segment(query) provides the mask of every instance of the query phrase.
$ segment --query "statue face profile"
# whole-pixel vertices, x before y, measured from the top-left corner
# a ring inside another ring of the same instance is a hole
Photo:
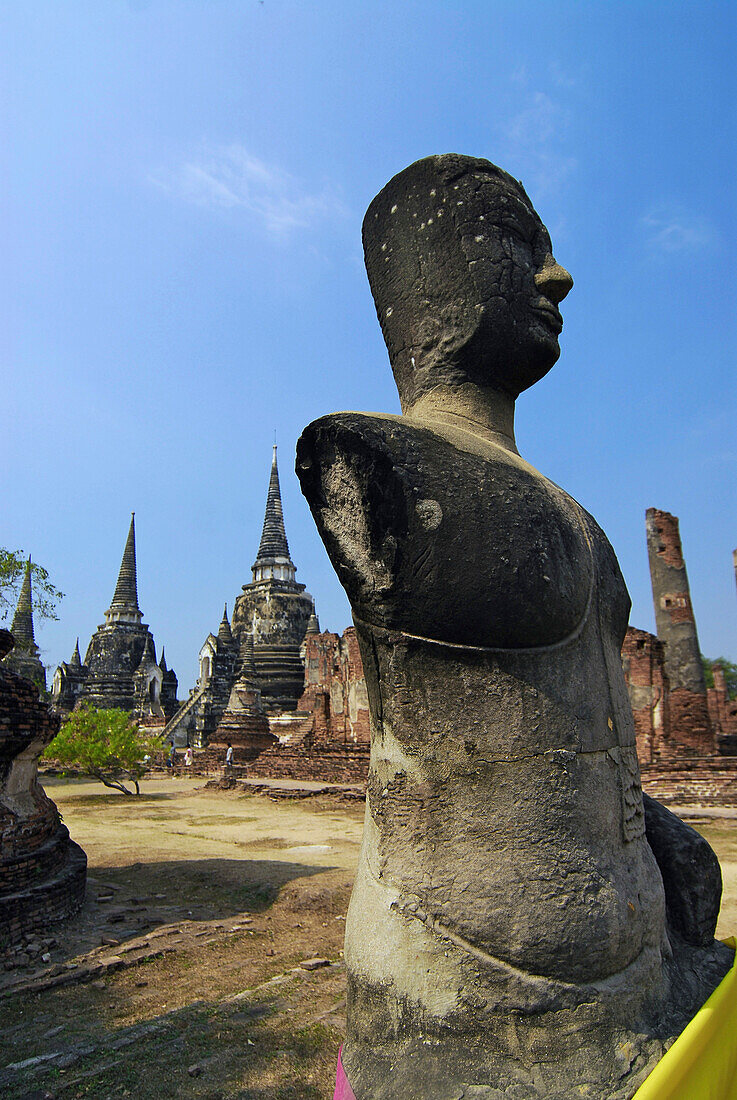
[[[418,161],[392,180],[370,205],[364,223],[364,246],[370,283],[404,408],[410,408],[418,397],[437,386],[470,383],[503,391],[514,397],[547,373],[557,360],[562,319],[557,307],[573,284],[570,275],[553,260],[549,234],[519,182],[487,161],[447,154]]]

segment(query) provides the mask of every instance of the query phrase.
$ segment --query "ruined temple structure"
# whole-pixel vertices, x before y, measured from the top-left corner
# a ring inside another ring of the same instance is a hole
[[[58,731],[59,720],[38,697],[38,689],[28,678],[16,674],[9,661],[0,662],[0,954],[6,954],[24,937],[75,913],[84,900],[86,877],[86,856],[80,847],[71,840],[54,804],[45,794],[37,779],[37,765],[40,754]],[[13,635],[5,630],[0,630],[0,657],[4,658],[12,651]]]
[[[709,713],[701,655],[681,542],[677,517],[651,507],[646,514],[647,543],[652,585],[657,634],[664,647],[664,667],[669,681],[671,728],[678,733],[679,744],[698,753],[714,752],[714,736]]]
[[[80,657],[78,640],[70,661],[58,666],[53,679],[53,703],[58,712],[67,713],[83,700],[98,708],[118,708],[128,711],[141,723],[150,726],[161,726],[178,709],[176,674],[167,667],[163,648],[161,658],[157,661],[153,635],[143,621],[138,602],[135,536],[135,518],[133,514],[112,602],[105,614],[105,621],[92,636],[83,664]]]
[[[241,595],[236,598],[233,614],[232,628],[234,636],[240,644],[249,632],[253,637],[255,667],[262,693],[263,705],[268,714],[294,710],[303,688],[304,667],[300,651],[314,607],[314,601],[303,585],[295,581],[296,569],[291,559],[284,524],[277,463],[277,449],[274,445],[263,529],[258,551],[252,570],[252,581],[243,586]]]
[[[30,556],[26,565],[17,607],[12,621],[11,630],[15,645],[4,659],[5,668],[31,681],[42,691],[46,691],[46,675],[35,640],[32,605],[32,564]]]
[[[269,722],[263,707],[254,658],[254,649],[252,635],[246,633],[240,652],[239,672],[230,692],[225,709],[209,742],[210,746],[223,749],[230,745],[234,747],[234,757],[240,765],[257,757],[265,750],[278,743],[277,737],[270,731]]]
[[[634,719],[643,790],[669,805],[695,804],[737,806],[737,700],[729,700],[723,669],[713,666],[713,688],[705,685],[676,516],[651,508],[647,513],[648,545],[658,636],[629,626],[622,649],[622,662]]]
[[[309,631],[304,642],[305,675],[304,690],[298,704],[298,712],[312,714],[311,740],[315,746],[368,745],[370,741],[368,698],[363,667],[355,627],[349,627],[341,636],[331,632]]]
[[[720,665],[716,664],[712,667],[713,677],[713,687],[707,689],[707,699],[712,726],[716,733],[718,747],[721,754],[737,757],[737,699],[730,699],[728,694],[724,671]]]
[[[714,687],[706,687],[677,517],[651,507],[646,514],[647,540],[658,637],[642,630],[628,628],[622,651],[623,664],[637,731],[638,757],[642,766],[737,755],[737,702],[728,698],[723,671],[717,666],[714,670]]]
[[[272,733],[278,735],[278,741],[260,753],[247,768],[247,776],[314,780],[332,783],[363,784],[367,780],[370,748],[370,729],[367,688],[355,627],[347,628],[342,636],[331,632],[320,632],[317,616],[312,615],[302,648],[305,669],[304,688],[295,712],[279,716],[271,716],[269,722]]]
[[[176,745],[202,747],[219,743],[218,729],[231,703],[235,706],[243,685],[232,695],[246,664],[253,665],[245,679],[260,692],[258,706],[273,721],[296,710],[304,685],[304,664],[301,650],[314,610],[314,601],[303,585],[295,581],[296,568],[291,558],[284,525],[276,450],[274,446],[261,540],[252,569],[252,581],[242,586],[242,593],[236,597],[231,623],[226,605],[217,635],[209,634],[199,652],[199,678],[189,697],[166,725],[164,736]]]
[[[638,757],[641,765],[650,764],[672,745],[670,720],[669,683],[664,660],[664,644],[655,636],[644,630],[628,627],[622,649],[622,661],[635,723]]]

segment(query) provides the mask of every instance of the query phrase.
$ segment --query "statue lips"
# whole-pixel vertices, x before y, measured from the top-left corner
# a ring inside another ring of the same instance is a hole
[[[554,329],[557,335],[561,332],[563,327],[563,319],[558,309],[550,302],[546,299],[541,299],[533,308],[534,312],[545,318],[550,327]]]

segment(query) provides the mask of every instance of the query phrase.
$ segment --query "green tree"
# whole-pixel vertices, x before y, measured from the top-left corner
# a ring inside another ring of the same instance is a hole
[[[129,795],[134,794],[125,784],[126,779],[134,784],[136,794],[140,794],[139,780],[147,769],[143,758],[161,750],[160,739],[140,731],[127,712],[119,709],[96,709],[86,703],[65,719],[58,734],[45,750],[43,759],[79,769],[107,786]]]
[[[4,620],[15,610],[28,556],[21,551],[11,551],[0,547],[0,621]],[[31,572],[33,596],[33,610],[42,618],[57,619],[56,607],[64,594],[50,582],[48,571],[37,563],[32,563]]]
[[[721,657],[714,659],[707,658],[702,656],[702,661],[707,689],[714,686],[713,671],[713,667],[717,665],[721,666],[724,673],[727,692],[729,699],[733,699],[737,697],[737,664],[730,661],[725,658]]]

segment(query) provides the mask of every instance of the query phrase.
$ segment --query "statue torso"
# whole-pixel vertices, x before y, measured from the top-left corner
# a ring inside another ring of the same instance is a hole
[[[307,428],[298,447],[298,473],[330,557],[351,600],[364,662],[372,716],[372,756],[363,865],[351,910],[361,926],[376,890],[410,928],[422,914],[440,937],[454,935],[471,950],[531,973],[571,981],[599,980],[632,964],[646,948],[657,952],[662,928],[662,889],[645,836],[632,720],[619,654],[629,611],[629,597],[611,547],[595,522],[579,505],[517,456],[474,436],[402,419],[350,414],[327,416]],[[347,926],[346,952],[361,942]]]
[[[346,413],[322,418],[308,428],[300,445],[299,463],[311,463],[299,472],[319,529],[356,614],[365,622],[452,644],[514,649],[543,647],[561,642],[579,627],[588,609],[597,565],[605,583],[612,630],[624,638],[630,601],[610,545],[594,521],[566,494],[517,455],[466,432],[415,424],[403,418]]]

